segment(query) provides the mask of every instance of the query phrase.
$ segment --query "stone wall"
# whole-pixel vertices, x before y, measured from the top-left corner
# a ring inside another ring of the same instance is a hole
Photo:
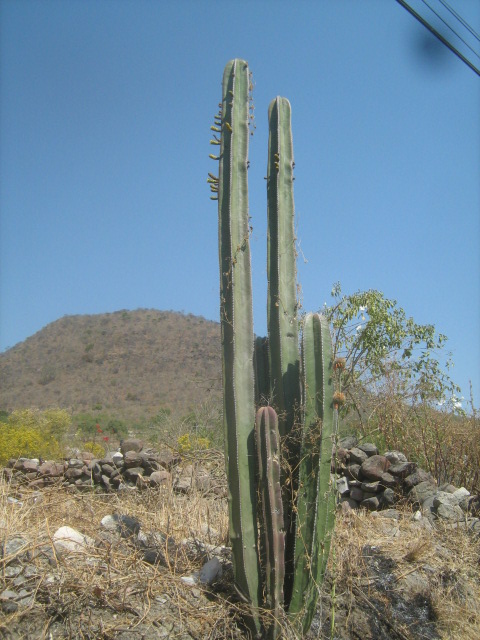
[[[332,467],[332,476],[336,482],[339,503],[342,509],[357,509],[362,508],[372,511],[390,509],[401,502],[409,502],[432,522],[440,520],[449,525],[464,525],[480,533],[480,495],[473,496],[463,487],[458,488],[448,484],[438,486],[433,476],[410,461],[400,451],[387,451],[380,455],[376,446],[370,443],[360,444],[355,437],[350,436],[340,440]],[[107,454],[103,459],[95,459],[92,454],[82,453],[62,461],[44,461],[22,458],[10,461],[3,471],[4,477],[14,485],[20,483],[39,489],[54,484],[70,485],[80,490],[97,486],[106,491],[164,486],[171,486],[175,491],[187,493],[193,489],[221,497],[226,496],[226,479],[214,478],[209,471],[201,466],[185,463],[180,456],[169,451],[158,452],[144,448],[144,443],[137,439],[123,441],[120,451]]]

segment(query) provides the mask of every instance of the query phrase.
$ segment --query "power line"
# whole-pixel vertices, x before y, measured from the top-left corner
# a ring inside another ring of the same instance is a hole
[[[440,19],[442,23],[446,25],[448,29],[458,37],[474,54],[475,55],[480,59],[480,55],[458,34],[458,32],[453,29],[442,17],[437,11],[430,6],[426,0],[422,0],[423,3]]]
[[[442,35],[419,14],[413,9],[403,0],[395,0],[403,7],[434,35],[470,68],[480,77],[480,70],[476,67]]]
[[[453,8],[444,0],[439,0],[439,1],[459,22],[477,39],[480,43],[480,36]]]

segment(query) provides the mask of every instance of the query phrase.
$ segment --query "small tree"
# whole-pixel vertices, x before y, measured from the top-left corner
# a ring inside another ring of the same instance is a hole
[[[476,438],[472,430],[475,423],[475,414],[467,420],[461,404],[460,389],[450,378],[448,371],[451,366],[450,354],[445,353],[446,336],[437,333],[433,324],[417,324],[395,301],[385,298],[381,292],[374,290],[346,295],[342,295],[340,283],[332,288],[333,305],[325,307],[324,311],[333,326],[334,357],[339,364],[336,371],[338,385],[345,397],[343,408],[343,425],[375,440],[382,448],[399,449],[433,473],[439,481],[456,481],[472,488],[480,481],[475,469],[480,461],[479,445],[473,446]]]
[[[342,390],[347,396],[344,412],[356,411],[361,426],[369,416],[367,409],[374,397],[390,396],[392,391],[404,402],[412,404],[426,403],[432,406],[444,406],[461,413],[458,397],[460,389],[450,378],[447,372],[451,365],[449,353],[443,368],[439,360],[447,339],[445,335],[437,334],[433,324],[417,324],[395,301],[385,298],[381,292],[373,290],[343,296],[338,282],[331,290],[336,303],[325,307],[324,312],[333,325],[334,357],[344,359],[344,366],[340,374]]]

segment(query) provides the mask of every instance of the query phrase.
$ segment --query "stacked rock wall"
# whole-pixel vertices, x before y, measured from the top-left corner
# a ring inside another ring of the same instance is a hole
[[[373,511],[391,508],[402,502],[409,502],[420,508],[422,513],[432,521],[439,519],[449,524],[464,523],[480,533],[480,496],[473,496],[464,488],[457,488],[449,484],[438,486],[433,476],[410,461],[400,451],[388,451],[380,455],[376,446],[370,443],[359,443],[355,437],[350,436],[339,441],[332,464],[332,473],[335,479],[339,502],[345,510],[362,508]],[[60,462],[21,458],[17,460],[10,460],[2,475],[13,484],[27,484],[32,488],[42,488],[56,483],[60,483],[82,489],[97,486],[107,491],[135,488],[141,489],[166,485],[179,492],[187,493],[192,489],[222,497],[226,496],[226,482],[213,477],[209,471],[197,465],[183,464],[181,457],[168,451],[158,452],[143,447],[143,442],[137,439],[131,439],[123,442],[120,451],[107,454],[103,459],[95,459],[92,454],[84,453]]]

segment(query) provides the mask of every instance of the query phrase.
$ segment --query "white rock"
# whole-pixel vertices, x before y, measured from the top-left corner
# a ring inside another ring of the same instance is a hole
[[[101,526],[105,529],[109,531],[116,532],[118,532],[118,520],[116,519],[111,515],[106,515],[101,521]]]
[[[197,578],[193,575],[189,575],[191,576],[183,576],[181,577],[181,581],[185,584],[189,586],[195,586],[197,583]]]
[[[471,495],[469,491],[466,488],[462,487],[454,491],[453,495],[459,499],[459,501],[463,498]]]
[[[63,526],[56,531],[53,536],[53,540],[55,551],[59,554],[72,553],[70,552],[80,553],[85,552],[88,546],[93,546],[93,540],[74,529],[68,526]]]

